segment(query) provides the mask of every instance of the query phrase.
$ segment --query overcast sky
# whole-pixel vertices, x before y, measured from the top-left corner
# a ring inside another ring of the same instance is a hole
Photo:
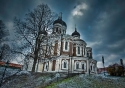
[[[13,20],[15,16],[16,16],[21,19],[23,19],[28,11],[33,9],[38,5],[42,3],[48,4],[48,5],[54,12],[58,13],[62,12],[63,14],[63,20],[66,22],[67,26],[67,34],[72,34],[75,28],[75,23],[77,28],[77,29],[81,36],[81,40],[82,39],[87,42],[87,46],[92,47],[93,51],[93,58],[98,61],[98,67],[103,67],[101,62],[102,56],[103,55],[105,59],[105,65],[108,66],[109,64],[118,63],[120,62],[120,59],[123,59],[125,65],[125,0],[0,0],[0,20],[3,20],[7,27],[10,31],[10,37],[13,33]]]

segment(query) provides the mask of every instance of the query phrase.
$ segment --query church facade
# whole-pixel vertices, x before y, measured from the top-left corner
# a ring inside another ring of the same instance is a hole
[[[92,49],[91,47],[87,47],[87,43],[84,40],[80,39],[80,33],[76,30],[78,29],[74,28],[74,32],[70,35],[66,34],[67,24],[63,21],[61,16],[59,16],[57,20],[54,21],[53,25],[53,29],[51,34],[47,34],[45,30],[41,33],[41,36],[45,35],[47,36],[47,40],[46,40],[41,44],[43,47],[40,53],[44,53],[41,56],[42,59],[40,59],[37,61],[36,70],[38,72],[62,72],[79,73],[83,73],[88,74],[88,73],[92,74],[96,74],[97,72],[97,61],[93,59],[92,54]],[[33,62],[32,60],[28,69],[29,70],[31,70],[32,62]]]

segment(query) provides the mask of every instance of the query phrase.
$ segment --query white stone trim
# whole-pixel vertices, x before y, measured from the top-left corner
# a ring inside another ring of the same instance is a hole
[[[64,43],[63,46],[63,51],[66,51],[68,52],[69,50],[69,41],[67,41],[62,42]],[[65,48],[65,46],[66,42],[67,42],[67,51]]]
[[[76,56],[82,56],[82,47],[81,46],[76,46]],[[78,53],[78,47],[80,48],[80,53]]]
[[[95,65],[94,63],[90,63],[90,70],[91,72],[95,72],[95,68],[96,70]]]
[[[75,61],[75,66],[74,64],[75,68],[74,66],[75,70],[77,70],[80,69],[80,61]],[[79,63],[79,68],[77,69],[76,66],[77,63]]]
[[[47,61],[44,65],[44,71],[48,71],[49,69],[49,65]]]
[[[69,65],[68,60],[62,60],[62,69],[64,69],[68,70],[68,65],[69,67],[68,63]],[[64,68],[64,63],[66,63],[66,68]]]
[[[95,69],[95,64],[92,64],[92,70],[94,73]]]
[[[87,55],[86,54],[86,52],[84,51],[86,51],[84,46],[83,49],[83,56]]]
[[[86,62],[85,61],[81,61],[81,69],[85,71],[86,71]],[[84,64],[84,69],[82,69],[82,64]]]

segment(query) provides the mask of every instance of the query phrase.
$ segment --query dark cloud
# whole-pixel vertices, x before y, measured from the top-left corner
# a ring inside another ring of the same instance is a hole
[[[101,56],[104,55],[106,63],[106,65],[108,65],[112,62],[119,62],[119,58],[120,60],[122,58],[125,64],[125,54],[124,56],[125,50],[125,45],[124,47],[125,41],[125,9],[124,4],[125,6],[125,0],[67,0],[69,1],[65,0],[0,0],[0,19],[2,19],[7,25],[11,29],[13,21],[14,16],[16,16],[22,19],[25,15],[29,9],[31,10],[41,3],[45,3],[48,4],[51,9],[57,13],[62,12],[63,12],[63,19],[67,24],[68,30],[67,28],[68,33],[70,33],[71,34],[74,29],[75,25],[74,27],[75,23],[77,26],[77,28],[81,35],[81,38],[85,40],[87,43],[89,47],[90,45],[93,49],[93,56],[95,60],[101,61]],[[80,12],[76,14],[78,15],[73,15],[73,11],[75,11]]]
[[[77,19],[79,22],[79,30],[83,35],[83,39],[89,43],[87,44],[92,46],[94,55],[99,62],[101,60],[101,55],[105,55],[106,59],[107,62],[111,61],[112,62],[119,62],[119,59],[123,58],[124,60],[125,58],[125,54],[124,56],[125,50],[125,45],[124,47],[125,41],[125,21],[125,7],[124,9],[125,1],[123,0],[118,0],[120,1],[114,0],[107,0],[103,2],[102,1],[94,2],[87,2],[89,6],[88,10],[87,10],[83,12],[84,14],[82,18]],[[108,65],[109,63],[105,64]],[[109,57],[111,58],[108,58]]]
[[[15,17],[13,16],[17,16],[21,18],[22,17],[23,17],[26,12],[30,9],[31,9],[34,4],[34,1],[28,0],[8,0],[10,1],[6,0],[1,0],[0,3],[1,1],[0,6],[0,19],[5,20],[6,21],[11,20]]]

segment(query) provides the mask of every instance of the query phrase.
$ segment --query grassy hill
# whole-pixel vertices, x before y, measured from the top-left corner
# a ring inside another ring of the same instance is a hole
[[[60,78],[57,78],[56,73],[34,73],[23,71],[22,71],[18,73],[5,79],[3,83],[1,88],[125,88],[125,77],[112,77],[108,76],[92,75],[85,75],[83,74],[67,78],[66,75],[63,74],[62,73]]]
[[[125,88],[125,76],[124,78],[116,77],[109,77],[97,76],[89,75],[91,76],[87,75],[78,75],[80,76],[76,76],[71,78],[65,79],[61,81],[56,83],[52,83],[52,84],[46,87],[47,88]]]

